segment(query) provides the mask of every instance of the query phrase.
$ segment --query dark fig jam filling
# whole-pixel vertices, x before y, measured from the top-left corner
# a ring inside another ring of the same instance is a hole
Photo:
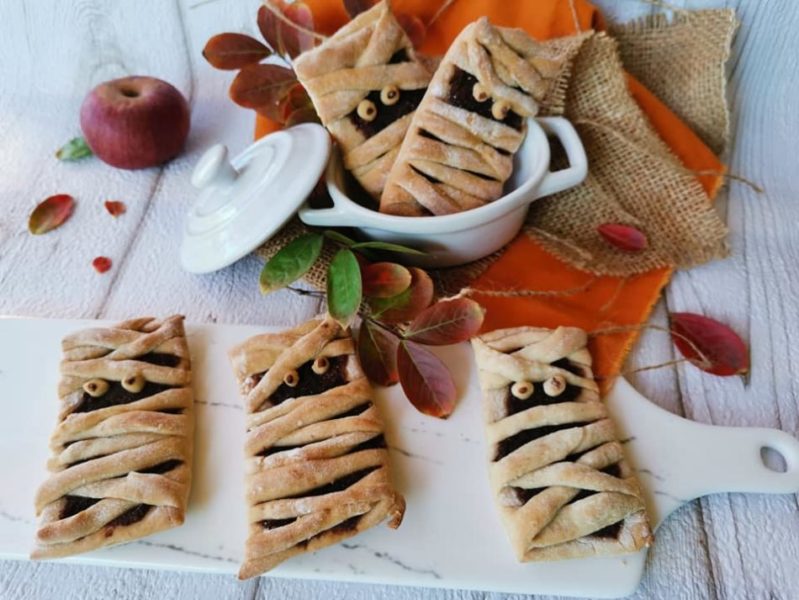
[[[64,504],[61,510],[59,518],[64,519],[75,515],[85,510],[100,501],[98,499],[72,495],[66,495],[64,498]]]
[[[362,469],[334,480],[331,482],[310,490],[301,492],[294,496],[289,496],[286,498],[299,498],[319,496],[342,491],[355,484],[375,470],[379,468],[378,466],[374,466]]]
[[[153,507],[152,505],[143,504],[139,504],[126,511],[105,525],[108,528],[114,529],[114,527],[131,525],[144,519],[145,517]]]
[[[369,93],[365,98],[373,103],[376,108],[376,116],[370,121],[362,119],[355,110],[347,116],[350,120],[366,138],[372,137],[399,119],[415,110],[421,101],[426,90],[424,88],[413,90],[400,90],[399,100],[394,105],[386,105],[381,102],[380,90],[375,90]]]
[[[292,518],[280,519],[268,519],[261,521],[262,526],[267,530],[276,529],[290,524],[296,521],[298,517],[290,517]]]
[[[158,366],[173,367],[177,367],[181,360],[180,357],[172,354],[152,352],[135,358],[135,360]]]
[[[452,105],[477,114],[481,116],[504,124],[518,131],[522,130],[522,117],[510,109],[504,119],[498,120],[492,115],[492,106],[493,102],[491,98],[481,102],[475,99],[473,93],[473,87],[478,81],[473,75],[455,66],[453,75],[450,81],[450,90],[447,102]]]
[[[590,422],[573,422],[556,425],[545,426],[524,430],[499,442],[497,445],[495,455],[493,460],[497,461],[525,445],[528,443],[555,432],[583,426]]]
[[[79,403],[73,412],[78,413],[90,412],[112,406],[126,404],[154,395],[173,388],[174,386],[156,383],[147,381],[141,391],[134,393],[127,390],[117,381],[108,381],[109,387],[104,395],[97,397],[93,397],[84,391]]]
[[[143,469],[138,469],[136,472],[143,474],[163,474],[171,471],[181,465],[184,461],[177,459],[172,459],[157,464],[151,467]]]
[[[297,385],[293,387],[283,383],[277,388],[269,398],[270,406],[278,405],[287,399],[319,394],[330,389],[346,384],[346,370],[348,354],[328,358],[329,368],[325,373],[318,375],[312,369],[314,361],[309,361],[300,366],[297,370],[299,378]],[[255,383],[259,382],[263,374],[254,376]]]

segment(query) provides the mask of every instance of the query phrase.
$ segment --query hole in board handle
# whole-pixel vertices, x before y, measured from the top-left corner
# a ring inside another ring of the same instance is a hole
[[[760,450],[761,459],[765,467],[774,472],[783,473],[787,471],[787,464],[784,456],[777,450],[768,446],[762,446]]]

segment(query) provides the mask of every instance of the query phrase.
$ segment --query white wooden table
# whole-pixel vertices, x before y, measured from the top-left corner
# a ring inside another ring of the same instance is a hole
[[[181,312],[191,321],[292,325],[318,312],[318,301],[282,292],[263,299],[256,286],[260,263],[250,257],[215,275],[198,277],[184,273],[176,261],[181,220],[194,194],[189,182],[190,170],[204,148],[220,140],[236,153],[251,141],[253,114],[235,107],[226,96],[232,74],[213,70],[200,56],[207,38],[221,31],[253,31],[257,0],[71,0],[3,0],[0,4],[0,308],[0,314],[47,317],[112,318]],[[744,388],[739,378],[716,379],[688,366],[639,373],[632,383],[661,406],[704,423],[776,427],[799,435],[799,309],[799,183],[797,179],[799,70],[799,7],[794,0],[670,0],[689,7],[735,6],[742,22],[730,67],[734,142],[730,169],[765,186],[764,196],[735,184],[718,204],[731,229],[732,257],[675,276],[652,320],[664,324],[666,311],[689,310],[715,317],[734,326],[750,342],[753,367],[750,387]],[[796,496],[723,495],[707,498],[680,509],[660,530],[637,598],[794,598],[799,596],[799,507]],[[340,584],[265,578],[239,583],[231,577],[0,561],[0,599],[188,598],[384,598],[477,599],[497,596],[471,592]],[[130,172],[112,169],[95,160],[71,164],[55,161],[53,151],[79,132],[78,111],[83,96],[97,82],[130,74],[146,74],[169,80],[186,94],[192,104],[192,129],[185,155],[161,169]],[[72,193],[79,202],[74,218],[57,233],[35,238],[25,230],[29,211],[40,199],[55,193]],[[665,362],[674,356],[672,346],[662,333],[645,334],[630,360],[630,367]],[[611,17],[625,19],[654,10],[637,0],[598,1]],[[105,199],[124,200],[129,212],[113,221],[101,206]],[[113,270],[97,275],[89,263],[98,254],[113,258]]]

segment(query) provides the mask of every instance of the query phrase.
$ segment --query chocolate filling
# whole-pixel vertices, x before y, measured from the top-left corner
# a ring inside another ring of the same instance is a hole
[[[447,100],[449,104],[477,114],[483,117],[502,123],[519,131],[522,129],[522,116],[510,109],[504,119],[498,120],[492,114],[493,99],[489,98],[481,103],[473,97],[473,87],[478,81],[473,75],[455,66],[454,72],[450,82],[450,91]]]
[[[524,430],[499,442],[496,449],[495,455],[493,460],[497,461],[518,449],[528,443],[555,432],[569,429],[585,425],[590,422],[573,422],[556,425],[550,425]]]
[[[559,396],[553,397],[546,395],[543,389],[543,382],[534,382],[533,394],[525,400],[517,399],[511,392],[511,386],[508,386],[504,403],[505,416],[509,416],[528,409],[534,406],[557,404],[557,403],[574,401],[580,395],[582,388],[567,383],[565,390]],[[565,370],[579,376],[583,376],[583,371],[581,367],[572,363],[565,358],[552,362],[552,366]]]
[[[618,521],[599,530],[591,534],[592,536],[604,538],[617,539],[623,525],[623,521]]]
[[[387,447],[384,436],[381,434],[374,437],[353,447],[347,454],[353,454],[360,451],[374,449],[382,449]]]
[[[357,109],[347,115],[351,121],[366,138],[370,138],[404,116],[414,111],[424,96],[425,88],[413,90],[400,90],[400,98],[394,105],[384,105],[380,98],[380,90],[375,90],[369,93],[365,99],[371,101],[377,109],[377,114],[373,120],[367,121],[361,118],[357,113]]]
[[[301,498],[319,496],[342,491],[355,484],[372,472],[379,468],[377,465],[359,470],[345,476],[339,478],[329,483],[310,490],[301,492],[293,496],[286,497],[287,499],[294,498]]]
[[[71,495],[66,495],[64,498],[65,502],[61,510],[59,518],[64,519],[75,515],[97,503],[100,499]]]
[[[175,367],[180,363],[181,359],[180,357],[172,354],[152,352],[135,358],[135,360],[158,366]]]
[[[79,403],[73,412],[78,413],[92,412],[92,411],[117,405],[126,404],[160,393],[174,387],[174,386],[151,382],[147,381],[140,392],[135,393],[127,391],[118,381],[109,381],[109,388],[106,393],[98,397],[93,397],[84,391]]]
[[[357,524],[363,515],[355,515],[327,530],[319,533],[306,540],[298,543],[298,547],[302,548],[306,548],[309,543],[313,540],[324,536],[329,533],[348,533],[353,531],[357,528]]]
[[[346,369],[348,354],[328,358],[329,368],[325,373],[318,375],[312,371],[313,361],[305,362],[298,370],[299,380],[297,385],[293,387],[283,383],[272,393],[268,400],[269,405],[276,406],[287,399],[319,394],[327,390],[346,384]]]
[[[135,471],[142,474],[164,474],[174,469],[183,464],[183,461],[178,459],[172,459],[157,464],[151,467]]]
[[[110,534],[114,527],[131,525],[142,520],[153,507],[152,505],[140,504],[129,509],[108,523],[106,524],[106,528],[111,528],[106,530],[106,535],[110,535]]]
[[[292,518],[280,519],[268,519],[261,521],[263,527],[268,530],[275,529],[288,525],[296,521],[298,517],[290,517]]]
[[[402,48],[393,54],[390,59],[388,64],[398,64],[404,62],[409,62],[410,58],[409,57],[406,49]]]
[[[564,357],[555,361],[551,363],[551,367],[552,366],[565,370],[571,373],[580,377],[584,376],[584,371],[582,367],[573,363],[567,358]]]
[[[430,175],[425,173],[417,168],[411,164],[411,169],[419,175],[431,183],[436,185],[442,181]]]

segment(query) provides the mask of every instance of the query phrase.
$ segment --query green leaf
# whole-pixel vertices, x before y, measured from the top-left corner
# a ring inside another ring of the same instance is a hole
[[[294,239],[276,253],[264,266],[260,276],[259,283],[262,294],[266,294],[285,287],[303,276],[313,266],[320,254],[324,240],[322,235],[315,233],[309,233]]]
[[[324,230],[323,235],[333,241],[348,247],[354,246],[357,242],[345,235],[333,230]]]
[[[424,255],[427,253],[416,249],[401,245],[387,242],[371,241],[367,242],[354,243],[351,247],[353,249],[368,249],[383,250],[398,253],[417,255]]]
[[[57,150],[55,154],[56,158],[63,161],[76,161],[93,155],[92,151],[87,144],[83,137],[77,137],[72,139],[63,146]]]
[[[361,302],[362,294],[362,286],[360,268],[357,258],[351,250],[345,248],[339,250],[333,258],[329,266],[327,280],[327,292],[328,310],[331,316],[346,326],[357,312]]]

